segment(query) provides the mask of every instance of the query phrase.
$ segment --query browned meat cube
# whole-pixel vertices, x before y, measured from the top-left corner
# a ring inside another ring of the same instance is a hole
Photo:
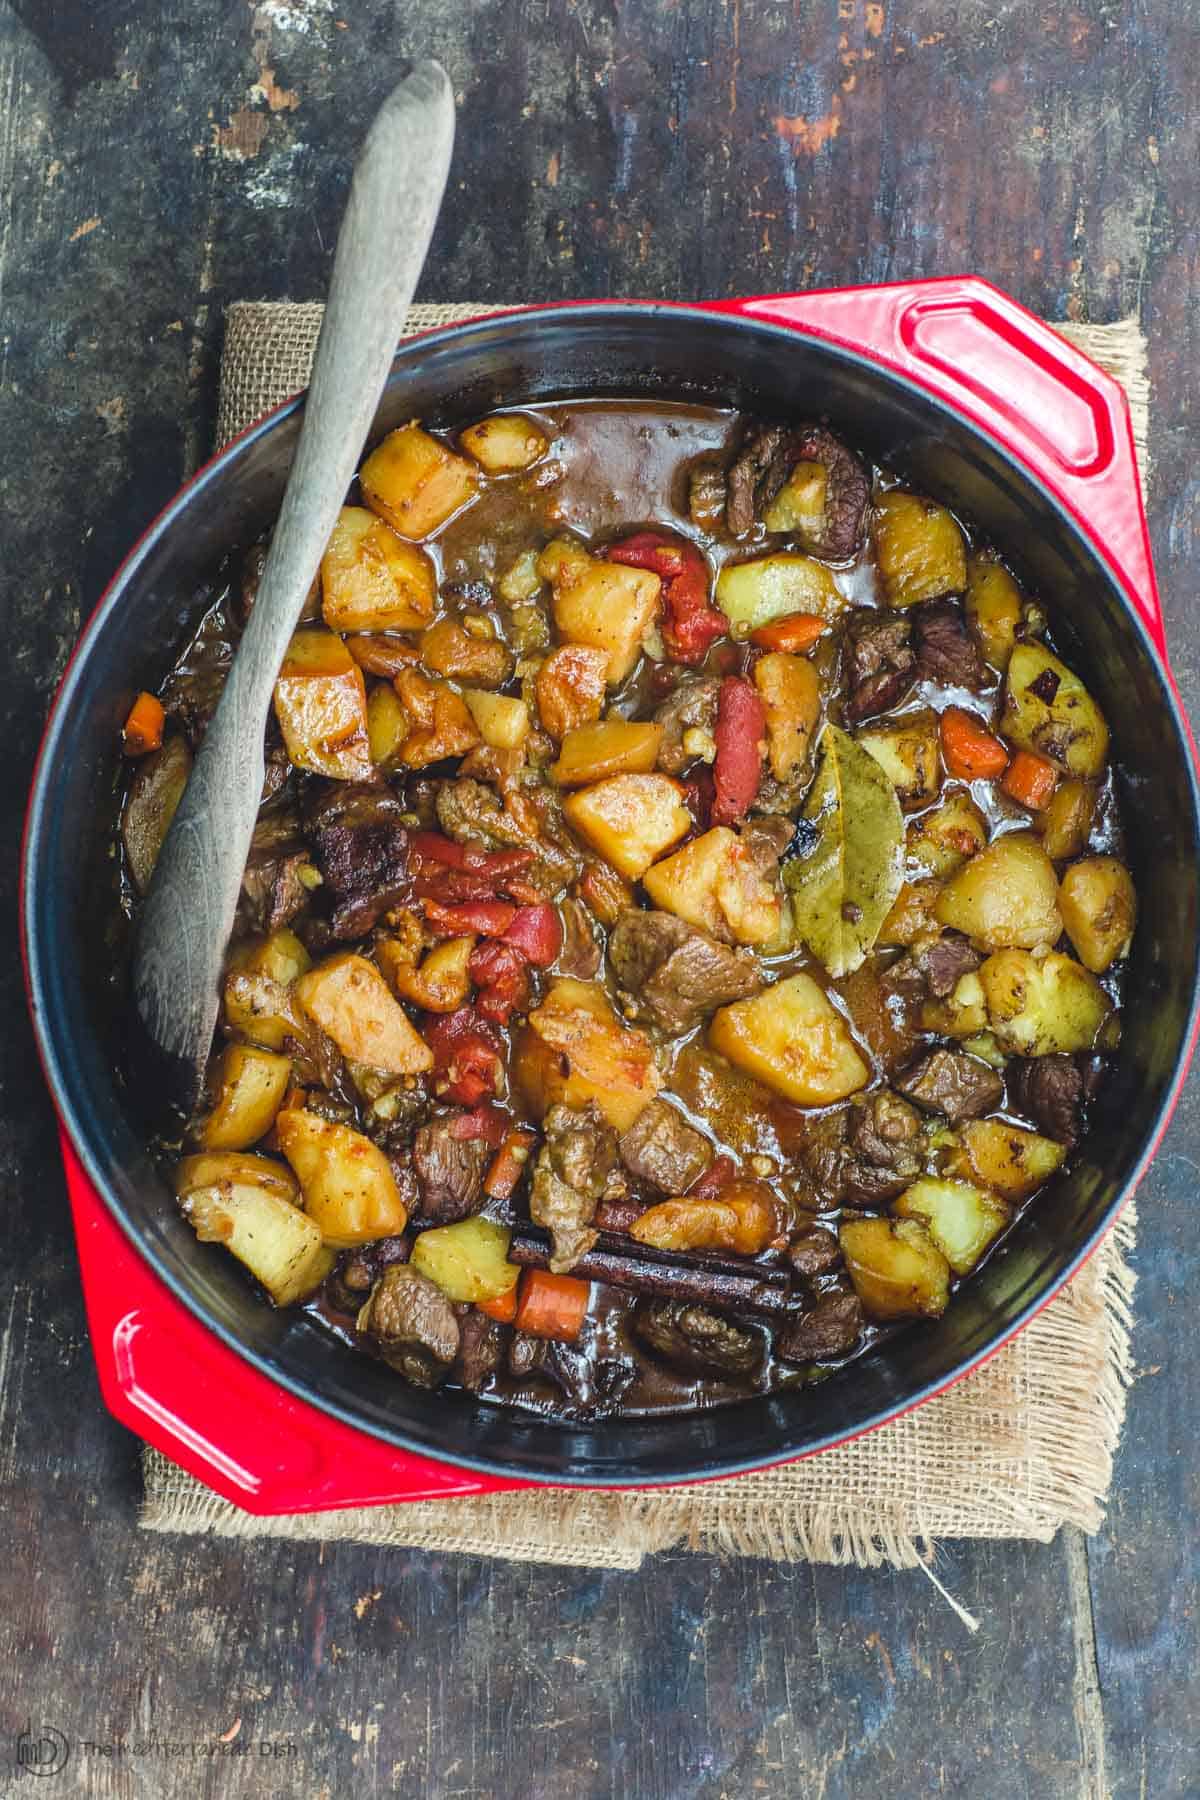
[[[631,1174],[670,1195],[683,1195],[713,1161],[713,1151],[707,1140],[672,1106],[656,1098],[620,1138],[620,1157]]]

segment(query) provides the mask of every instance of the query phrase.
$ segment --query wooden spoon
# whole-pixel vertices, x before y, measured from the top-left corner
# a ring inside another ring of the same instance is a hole
[[[190,1114],[197,1099],[217,1017],[222,970],[260,800],[264,774],[264,734],[275,681],[370,429],[423,264],[447,179],[454,134],[454,110],[449,80],[439,64],[427,60],[395,88],[376,117],[356,166],[342,226],[296,454],[251,616],[159,857],[138,923],[133,960],[133,997],[149,1045],[139,1046],[139,1078],[149,1071],[158,1097]]]

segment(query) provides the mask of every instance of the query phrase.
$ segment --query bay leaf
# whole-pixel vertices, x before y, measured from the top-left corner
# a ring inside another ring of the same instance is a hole
[[[820,741],[820,764],[801,814],[818,834],[811,852],[784,865],[784,881],[789,893],[796,934],[835,978],[851,973],[865,961],[903,882],[905,830],[903,817],[893,785],[875,760],[845,732],[827,722]]]

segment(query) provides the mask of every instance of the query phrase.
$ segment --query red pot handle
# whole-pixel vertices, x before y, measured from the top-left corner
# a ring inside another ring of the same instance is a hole
[[[1106,557],[1166,665],[1167,656],[1161,609],[1153,570],[1127,398],[1119,383],[1041,320],[987,282],[970,276],[720,303],[717,310],[792,327],[872,356],[952,405],[1017,455],[1051,489]]]
[[[101,1390],[108,1409],[136,1434],[221,1495],[249,1512],[266,1515],[482,1494],[527,1484],[488,1477],[393,1448],[298,1400],[228,1348],[180,1304],[132,1245],[96,1194],[64,1130],[59,1134],[79,1249],[83,1287]]]

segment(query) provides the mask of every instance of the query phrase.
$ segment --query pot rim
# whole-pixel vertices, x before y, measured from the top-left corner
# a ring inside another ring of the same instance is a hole
[[[992,1357],[1056,1296],[1090,1257],[1145,1174],[1175,1109],[1200,1029],[1200,936],[1192,945],[1187,1023],[1162,1099],[1136,1158],[1076,1250],[994,1337],[951,1369],[891,1404],[879,1406],[852,1429],[834,1429],[793,1448],[719,1462],[698,1476],[694,1468],[668,1469],[636,1479],[565,1469],[530,1478],[502,1459],[434,1448],[402,1427],[372,1422],[271,1361],[209,1315],[201,1301],[152,1254],[105,1181],[89,1142],[89,1120],[68,1087],[44,997],[43,953],[33,926],[39,903],[38,856],[43,841],[49,788],[72,699],[96,642],[117,613],[125,591],[152,550],[178,525],[199,493],[229,476],[246,450],[290,420],[304,403],[302,389],[252,423],[205,462],[166,504],[126,555],[101,595],[70,657],[47,719],[35,766],[21,852],[21,943],[29,1008],[42,1067],[60,1123],[95,1194],[121,1230],[131,1249],[203,1329],[274,1385],[368,1438],[452,1466],[538,1485],[602,1488],[656,1487],[738,1474],[815,1455],[865,1435],[942,1393]],[[1153,671],[1187,775],[1191,807],[1191,835],[1200,856],[1200,788],[1190,730],[1167,663],[1100,538],[1001,435],[931,388],[872,353],[796,324],[771,322],[720,303],[571,300],[499,310],[420,333],[399,344],[387,385],[401,378],[394,367],[418,351],[492,330],[500,319],[536,328],[540,320],[572,312],[582,320],[639,315],[649,323],[666,316],[691,315],[792,345],[797,335],[807,336],[822,354],[913,396],[982,441],[1040,495],[1065,535],[1081,541],[1103,568]]]

